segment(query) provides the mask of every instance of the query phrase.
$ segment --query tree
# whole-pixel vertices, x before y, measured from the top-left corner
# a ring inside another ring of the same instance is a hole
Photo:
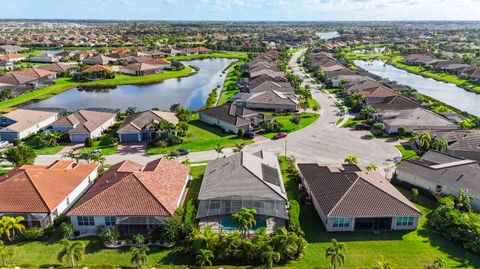
[[[412,200],[415,201],[417,201],[419,194],[419,190],[416,188],[412,188],[411,190],[413,198]]]
[[[137,245],[141,245],[145,243],[145,236],[142,234],[137,234],[132,237],[132,242]]]
[[[75,231],[75,227],[70,223],[63,222],[60,226],[60,230],[64,238],[65,239],[66,239],[74,235]]]
[[[235,143],[234,153],[235,152],[237,153],[242,151],[245,146],[245,143],[241,142],[243,143]]]
[[[475,124],[473,122],[470,118],[466,118],[457,123],[459,124],[458,125],[463,129],[471,129],[473,128]]]
[[[456,198],[456,204],[455,204],[457,209],[466,211],[467,212],[471,211],[471,199],[469,195],[468,194],[468,190],[466,189],[459,189],[458,194]]]
[[[85,140],[84,146],[87,147],[92,147],[93,145],[93,141],[91,137],[87,137]]]
[[[67,158],[74,159],[78,164],[80,157],[80,155],[74,150],[70,150],[72,151],[69,151],[63,154],[62,158]]]
[[[369,106],[365,106],[365,107],[361,109],[359,114],[365,119],[367,119],[367,117],[371,114],[376,113],[376,110],[373,108]]]
[[[405,136],[407,132],[407,131],[405,126],[400,126],[397,130],[397,134],[401,137]]]
[[[410,140],[410,142],[418,146],[420,150],[426,151],[427,150],[431,147],[431,142],[432,140],[430,134],[427,132],[412,132],[412,137]]]
[[[2,100],[2,101],[10,98],[12,94],[12,90],[10,89],[5,89],[1,91],[0,92],[0,100]]]
[[[32,165],[37,155],[33,149],[23,144],[19,144],[18,146],[10,148],[4,151],[3,155],[6,160],[10,162],[16,166],[28,165]]]
[[[329,259],[333,269],[336,269],[339,264],[340,266],[344,264],[346,260],[346,257],[344,253],[346,249],[346,247],[344,243],[338,243],[336,239],[332,239],[332,246],[326,249],[326,250],[325,254],[327,259]]]
[[[366,169],[369,171],[376,171],[378,170],[378,166],[374,163],[370,162],[368,166],[366,166]]]
[[[231,217],[233,222],[238,228],[241,233],[243,238],[245,238],[249,230],[253,228],[256,224],[255,216],[256,212],[256,209],[252,208],[253,209],[242,208],[240,212],[232,214]]]
[[[173,112],[178,113],[182,107],[183,106],[179,103],[175,103],[176,104],[172,104],[170,107],[170,111]]]
[[[5,269],[7,266],[7,259],[8,261],[9,259],[11,264],[14,254],[14,250],[6,247],[4,244],[4,242],[0,240],[0,257],[2,260],[2,264]]]
[[[131,250],[131,263],[134,264],[139,267],[146,265],[148,262],[148,256],[149,248],[145,246],[141,246],[143,247],[132,247]]]
[[[61,132],[53,131],[46,131],[48,132],[43,132],[39,133],[37,137],[38,143],[39,146],[44,147],[54,147],[58,145],[58,141],[60,140],[63,135],[63,133]]]
[[[442,256],[438,256],[437,258],[436,256],[433,263],[435,267],[436,268],[440,269],[445,267],[447,264],[447,263],[444,257]]]
[[[261,255],[261,259],[264,264],[266,268],[272,268],[274,263],[279,262],[281,257],[279,253],[276,250],[275,252],[271,246],[267,246],[264,250]]]
[[[98,164],[103,167],[106,161],[106,159],[104,155],[100,153],[95,153],[90,155],[90,160]]]
[[[434,149],[438,151],[445,152],[448,148],[448,142],[446,140],[438,138],[435,138],[435,139],[431,146]]]
[[[85,247],[83,243],[83,242],[78,241],[74,241],[74,242],[64,239],[61,242],[64,247],[63,248],[60,252],[59,252],[57,257],[58,261],[65,263],[69,266],[73,268],[75,267],[75,263],[79,261],[83,260],[85,252]]]
[[[392,269],[393,267],[389,261],[383,256],[381,256],[380,260],[377,260],[378,266],[379,269]]]
[[[128,107],[126,110],[126,115],[130,115],[136,113],[138,111],[137,107]]]
[[[215,147],[214,148],[214,149],[217,153],[217,158],[221,157],[220,156],[220,154],[223,154],[223,151],[224,147],[219,144],[221,143],[217,143]]]
[[[358,157],[351,155],[347,156],[344,160],[344,163],[349,164],[358,164],[359,160],[358,162]]]
[[[374,130],[383,131],[385,130],[385,125],[384,123],[376,122],[378,123],[374,123],[372,127]]]
[[[25,226],[21,223],[25,220],[23,216],[19,216],[15,217],[4,216],[1,220],[2,228],[3,232],[7,237],[10,241],[14,241],[16,237],[16,232],[21,233],[25,230]]]
[[[119,237],[119,233],[117,229],[111,228],[107,228],[102,231],[102,238],[105,245],[111,245],[117,243]]]
[[[212,260],[214,257],[214,256],[212,251],[207,249],[201,249],[198,253],[195,258],[197,265],[201,268],[206,265],[212,266]]]

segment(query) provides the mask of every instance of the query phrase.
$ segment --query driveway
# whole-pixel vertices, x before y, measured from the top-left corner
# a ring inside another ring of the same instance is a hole
[[[284,155],[286,149],[287,155],[295,157],[296,161],[307,162],[330,163],[341,163],[349,155],[354,155],[358,157],[361,164],[376,163],[380,168],[384,162],[394,162],[401,159],[401,153],[393,146],[397,143],[379,139],[366,139],[362,136],[369,133],[364,131],[353,131],[349,129],[335,127],[338,118],[337,114],[339,110],[336,106],[334,100],[329,95],[317,90],[317,86],[308,78],[304,80],[304,85],[309,85],[312,90],[312,95],[321,105],[320,118],[309,126],[289,135],[286,139],[276,140],[261,139],[245,147],[245,151],[252,152],[262,150]],[[159,155],[145,155],[144,144],[121,145],[116,154],[106,156],[106,163],[113,164],[127,159],[143,164],[160,157]],[[183,161],[187,158],[192,162],[200,162],[214,159],[219,156],[214,150],[190,153],[188,157],[180,157],[179,161]],[[36,164],[48,164],[61,158],[61,155],[41,155],[36,158]],[[296,61],[303,51],[300,51],[293,55],[290,66],[294,73],[303,77],[305,74],[299,68]],[[228,155],[233,152],[233,148],[226,148],[223,153]]]

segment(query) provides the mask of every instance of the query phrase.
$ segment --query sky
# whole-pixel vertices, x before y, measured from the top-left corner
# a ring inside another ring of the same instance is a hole
[[[6,9],[0,14],[0,18],[68,19],[102,19],[125,20],[202,20],[233,21],[334,21],[411,20],[480,20],[480,0],[0,0],[0,6]]]

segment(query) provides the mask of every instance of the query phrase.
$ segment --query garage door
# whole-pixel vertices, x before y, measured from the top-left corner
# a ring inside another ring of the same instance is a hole
[[[138,134],[121,134],[121,142],[138,142]]]

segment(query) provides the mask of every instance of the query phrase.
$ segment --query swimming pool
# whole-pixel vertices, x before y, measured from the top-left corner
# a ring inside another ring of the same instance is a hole
[[[238,228],[233,222],[233,221],[230,216],[226,216],[219,219],[219,224],[222,230],[229,231],[234,231],[238,230]],[[255,217],[256,225],[253,227],[252,227],[251,231],[253,231],[259,228],[266,227],[266,219],[259,217]]]

